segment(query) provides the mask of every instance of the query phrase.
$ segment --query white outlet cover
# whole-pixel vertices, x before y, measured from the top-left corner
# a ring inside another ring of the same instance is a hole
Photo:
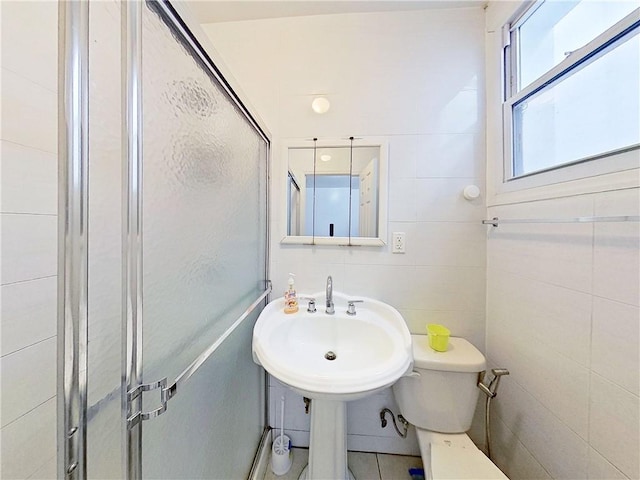
[[[393,232],[392,237],[392,253],[405,253],[405,232]]]

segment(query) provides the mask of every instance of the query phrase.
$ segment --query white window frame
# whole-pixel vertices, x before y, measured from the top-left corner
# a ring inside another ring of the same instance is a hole
[[[512,112],[515,106],[542,91],[555,83],[560,82],[614,48],[628,35],[634,30],[640,28],[640,7],[631,13],[587,44],[571,53],[563,60],[530,84],[518,91],[517,66],[519,62],[518,55],[519,51],[518,44],[519,27],[542,5],[543,1],[536,1],[512,21],[504,25],[502,33],[503,43],[503,159],[503,184],[514,183],[526,188],[551,183],[555,183],[607,173],[638,168],[638,144],[559,164],[550,167],[514,176],[514,133]],[[616,161],[594,162],[600,165],[595,165],[591,161],[597,159],[612,159]],[[568,169],[567,168],[588,163],[584,167]],[[567,169],[563,174],[558,175],[559,169]],[[544,175],[551,171],[552,175]],[[539,177],[532,181],[531,177]]]

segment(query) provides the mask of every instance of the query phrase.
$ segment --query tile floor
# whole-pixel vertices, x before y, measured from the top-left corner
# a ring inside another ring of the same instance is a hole
[[[411,476],[408,472],[409,468],[422,468],[422,462],[420,457],[360,452],[350,452],[348,454],[348,465],[357,480],[411,480]],[[271,471],[270,462],[265,475],[264,480],[296,480],[306,465],[308,458],[308,449],[302,448],[293,448],[293,460],[291,468],[288,473],[282,476],[277,476]]]

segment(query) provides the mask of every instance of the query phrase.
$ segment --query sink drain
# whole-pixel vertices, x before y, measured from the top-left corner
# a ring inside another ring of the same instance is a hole
[[[325,355],[325,359],[330,360],[330,361],[335,360],[337,356],[336,355],[334,352],[330,351],[328,351]]]

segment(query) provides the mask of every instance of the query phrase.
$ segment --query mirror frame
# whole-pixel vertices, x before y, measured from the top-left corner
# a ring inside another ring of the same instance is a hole
[[[354,147],[379,147],[380,153],[379,157],[378,214],[378,237],[339,237],[317,236],[294,236],[288,235],[287,222],[288,212],[287,183],[289,168],[289,148],[314,148],[313,139],[289,139],[284,141],[282,150],[283,160],[280,174],[277,179],[279,187],[284,189],[278,204],[282,206],[285,213],[285,219],[281,224],[281,244],[314,245],[365,246],[381,247],[387,245],[388,211],[388,184],[389,180],[388,157],[389,143],[387,137],[356,137],[353,144]],[[342,148],[352,146],[349,138],[317,138],[317,148],[337,147]]]

